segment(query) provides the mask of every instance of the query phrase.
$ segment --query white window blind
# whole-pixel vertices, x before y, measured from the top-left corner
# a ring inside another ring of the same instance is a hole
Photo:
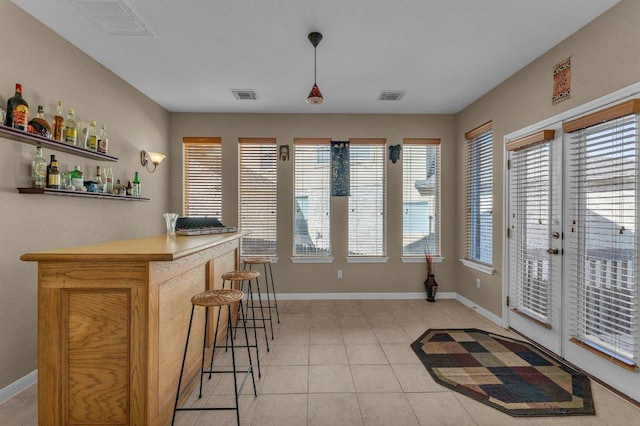
[[[440,139],[404,139],[403,144],[403,256],[422,256],[429,254],[436,256],[440,256]]]
[[[277,147],[275,139],[267,138],[263,139],[239,138],[239,194],[240,228],[252,232],[248,235],[243,237],[241,241],[241,256],[277,256]]]
[[[183,215],[196,216],[210,216],[217,217],[222,220],[222,171],[221,166],[222,162],[221,139],[217,138],[204,137],[200,138],[186,137],[183,140]]]
[[[331,189],[331,165],[328,160],[330,156],[330,139],[294,139],[294,241],[293,256],[329,256],[331,252],[330,219]]]
[[[386,148],[384,139],[350,139],[350,193],[348,205],[349,216],[348,247],[348,256],[386,256],[386,228],[385,224],[386,184]]]
[[[632,114],[585,128],[573,134],[570,143],[570,180],[569,243],[571,266],[568,274],[572,289],[571,308],[575,312],[572,333],[578,340],[630,365],[637,365],[639,352],[638,269],[638,241],[639,151],[640,145],[638,115]]]
[[[465,134],[467,138],[465,169],[466,180],[465,184],[466,190],[466,259],[475,262],[486,265],[492,265],[492,243],[493,235],[492,231],[493,213],[493,180],[492,165],[493,159],[491,122]]]
[[[510,210],[510,271],[512,284],[513,308],[545,324],[549,324],[550,308],[550,261],[548,253],[551,213],[550,184],[551,163],[549,142],[516,151],[511,153],[510,184],[511,203]]]

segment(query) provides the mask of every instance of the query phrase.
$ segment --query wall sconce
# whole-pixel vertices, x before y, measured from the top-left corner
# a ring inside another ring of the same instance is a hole
[[[149,173],[155,172],[156,168],[163,160],[166,156],[162,154],[153,152],[147,152],[143,149],[140,154],[140,160],[142,165],[146,168]],[[149,163],[153,163],[153,169],[149,169]]]

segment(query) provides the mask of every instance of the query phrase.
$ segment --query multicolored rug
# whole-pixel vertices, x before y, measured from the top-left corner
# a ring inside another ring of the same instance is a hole
[[[430,329],[410,345],[436,382],[485,404],[515,416],[595,415],[589,377],[545,354],[529,343],[477,329]]]

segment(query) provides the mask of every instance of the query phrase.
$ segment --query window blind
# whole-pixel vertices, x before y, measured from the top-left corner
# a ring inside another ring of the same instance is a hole
[[[194,216],[213,216],[222,219],[222,171],[221,167],[222,161],[221,138],[198,138],[184,137],[183,142],[183,205],[182,209],[183,215]]]
[[[330,139],[294,139],[294,241],[293,256],[329,256],[331,252],[330,217],[331,191],[331,165],[328,160],[330,156]]]
[[[249,235],[243,237],[241,241],[241,256],[277,256],[277,147],[275,139],[267,139],[239,138],[239,195],[240,227],[244,230],[252,231]]]
[[[570,269],[568,274],[571,292],[571,308],[575,313],[571,327],[574,337],[621,361],[631,365],[637,365],[639,352],[638,270],[638,241],[639,151],[640,145],[638,115],[632,114],[579,130],[570,138],[570,184],[569,237]]]
[[[510,185],[511,202],[509,219],[511,224],[510,249],[510,273],[512,285],[513,307],[523,313],[546,324],[550,323],[550,259],[548,254],[551,213],[550,185],[551,179],[550,146],[548,142],[511,152]]]
[[[349,256],[386,256],[385,196],[386,180],[386,148],[384,139],[350,139],[350,194],[348,204],[349,217],[348,246]]]
[[[487,265],[492,264],[493,182],[492,163],[493,159],[491,122],[479,127],[481,132],[472,131],[467,133],[468,140],[466,146],[465,166],[466,218],[466,246],[465,255],[466,259],[472,261]]]
[[[404,139],[403,144],[403,256],[409,256],[440,255],[440,139]]]

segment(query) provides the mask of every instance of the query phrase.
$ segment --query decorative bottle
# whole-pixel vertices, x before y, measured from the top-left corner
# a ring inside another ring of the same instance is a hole
[[[36,153],[31,166],[31,170],[32,188],[46,188],[47,170],[47,164],[45,160],[42,155],[42,147],[36,147]]]
[[[140,197],[141,195],[141,185],[138,172],[135,172],[135,173],[132,186],[132,195],[136,197]]]
[[[108,138],[106,129],[106,125],[102,125],[100,133],[98,137],[98,152],[105,154],[107,153],[108,147]]]
[[[56,114],[53,119],[53,136],[52,134],[54,140],[62,142],[63,141],[63,137],[64,119],[62,115],[62,101],[58,100],[56,106]]]
[[[29,110],[28,103],[22,98],[22,84],[16,83],[14,96],[8,99],[7,104],[7,108],[5,124],[18,130],[27,131]]]
[[[74,119],[74,109],[69,109],[67,118],[64,123],[65,129],[64,133],[66,142],[73,145],[77,145],[77,125]]]
[[[30,121],[29,122],[29,131],[32,131],[37,134],[46,138],[51,138],[51,128],[49,124],[46,120],[44,116],[44,111],[42,105],[38,105],[37,112],[37,116]]]
[[[48,182],[47,187],[53,189],[60,189],[60,173],[58,169],[58,163],[54,154],[50,157],[52,158],[48,175]]]

